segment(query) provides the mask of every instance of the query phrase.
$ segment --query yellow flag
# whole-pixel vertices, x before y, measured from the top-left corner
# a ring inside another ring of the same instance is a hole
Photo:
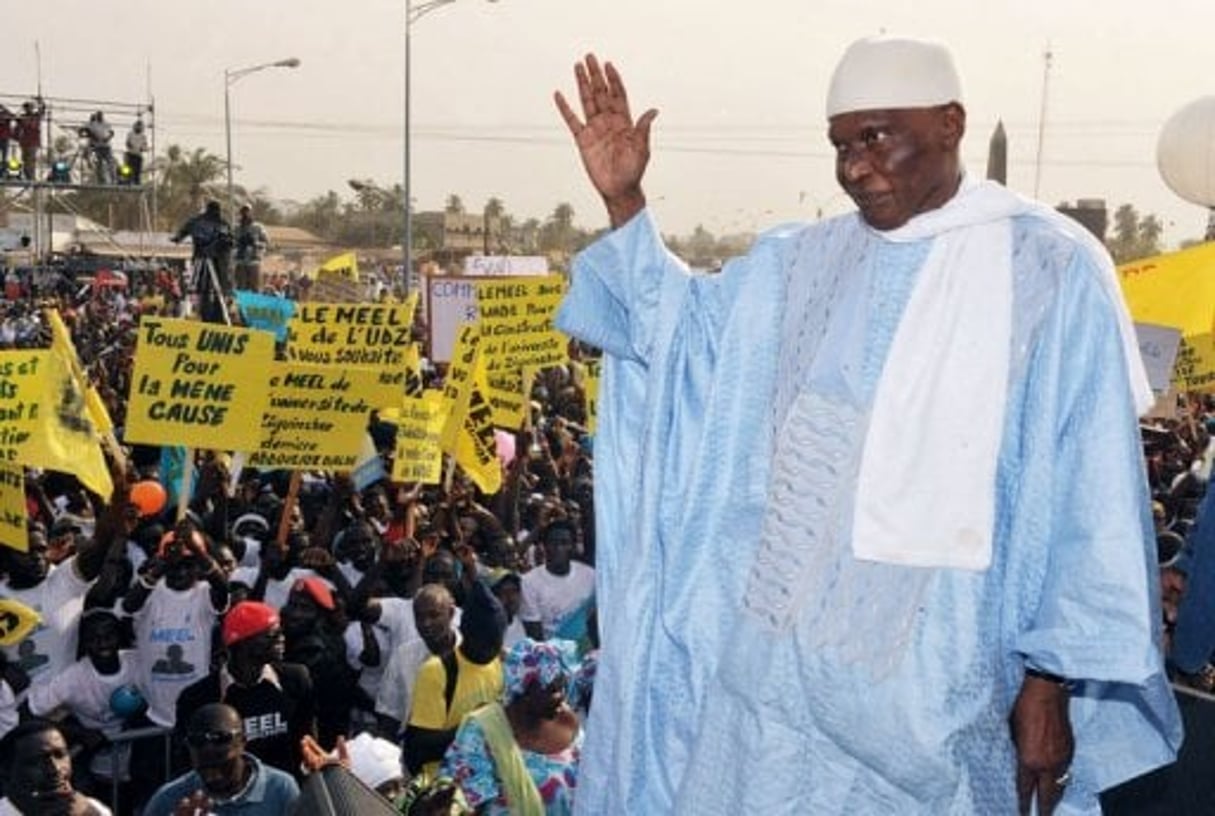
[[[69,332],[58,311],[54,309],[44,310],[44,315],[51,329],[53,347],[58,347],[70,362],[73,373],[84,386],[86,390],[86,404],[90,418],[96,427],[99,434],[103,435],[112,432],[114,427],[103,400],[95,387],[91,384],[80,361]]]
[[[73,367],[74,350],[56,338],[47,356],[45,375],[40,384],[39,420],[29,441],[26,464],[73,474],[90,490],[108,501],[113,491],[112,479],[99,443],[98,429],[91,417],[87,402],[87,384],[81,381]]]
[[[0,599],[0,646],[6,647],[13,646],[25,639],[41,621],[41,616],[33,609],[17,601],[10,599]]]
[[[333,257],[323,262],[319,268],[317,273],[330,273],[340,275],[356,282],[360,279],[356,255],[352,252],[346,252]]]

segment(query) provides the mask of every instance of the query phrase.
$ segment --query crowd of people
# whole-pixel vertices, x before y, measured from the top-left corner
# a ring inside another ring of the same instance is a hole
[[[49,812],[36,803],[76,795],[99,809],[117,783],[121,813],[175,813],[180,802],[202,802],[215,813],[237,803],[264,803],[238,812],[279,813],[317,763],[339,760],[410,813],[450,812],[438,803],[504,814],[516,796],[560,814],[569,810],[595,663],[592,468],[579,363],[544,370],[532,391],[532,418],[515,440],[520,456],[504,462],[504,487],[484,496],[456,470],[444,485],[398,484],[384,479],[359,487],[342,472],[258,472],[226,452],[198,453],[187,512],[178,512],[177,476],[185,466],[170,448],[129,446],[125,463],[112,462],[115,493],[105,502],[67,474],[27,469],[28,547],[0,551],[0,598],[18,601],[42,615],[37,629],[4,650],[0,705],[8,780],[22,779],[20,765],[64,744],[72,759],[24,790],[10,783],[3,792],[21,813]],[[79,303],[71,297],[5,302],[0,348],[48,346],[43,309],[58,308],[121,436],[139,320],[176,308],[172,298],[153,300],[101,289]],[[369,430],[390,473],[395,429],[373,415]],[[425,367],[428,387],[442,387],[443,366]]]
[[[1168,679],[1209,691],[1215,682],[1215,490],[1208,493],[1215,401],[1191,396],[1136,426],[1152,397],[1107,252],[1055,211],[964,175],[958,153],[967,120],[953,58],[940,44],[883,37],[854,42],[835,68],[825,106],[839,179],[859,215],[772,233],[718,274],[691,277],[663,246],[642,190],[655,109],[633,118],[620,74],[590,54],[574,68],[581,111],[555,98],[614,230],[581,255],[557,325],[607,353],[600,427],[589,435],[580,344],[534,382],[529,419],[502,456],[503,488],[485,496],[455,470],[439,485],[355,482],[350,473],[252,471],[234,454],[132,446],[125,461],[111,461],[115,492],[106,502],[63,474],[27,470],[28,547],[0,552],[1,596],[40,612],[41,626],[4,650],[0,703],[5,806],[22,813],[105,811],[102,794],[116,784],[124,813],[284,812],[336,766],[402,813],[600,813],[1096,813],[1103,791],[1174,761],[1183,735]],[[121,435],[136,331],[145,305],[110,295],[57,305]],[[48,343],[38,308],[10,305],[13,346]],[[201,261],[225,226],[217,205],[183,228]],[[373,412],[368,429],[381,457],[392,457],[392,425]],[[225,321],[226,267],[202,316]],[[423,368],[429,387],[442,383],[442,366]],[[1151,489],[1156,558],[1143,494]]]

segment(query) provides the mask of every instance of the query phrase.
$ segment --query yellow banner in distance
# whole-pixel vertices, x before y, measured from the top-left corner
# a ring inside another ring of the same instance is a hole
[[[440,439],[444,417],[442,413],[442,392],[428,389],[420,398],[404,398],[396,420],[397,432],[392,474],[392,480],[400,482],[420,482],[424,484],[439,484],[442,480],[442,453]]]
[[[269,397],[268,375],[274,360],[274,335],[270,332],[172,319],[145,319],[140,323],[129,400],[125,440],[153,444],[168,444],[207,449],[251,451],[257,448],[260,440],[260,418],[265,412]]]
[[[1160,255],[1119,266],[1117,271],[1123,294],[1134,322],[1178,328],[1183,336],[1173,374],[1174,387],[1181,391],[1209,391],[1215,388],[1215,242],[1208,242],[1177,252]]]
[[[322,263],[317,270],[318,275],[324,273],[339,275],[354,281],[359,281],[359,274],[357,258],[354,252],[346,252],[330,258]]]
[[[568,357],[568,338],[553,327],[554,316],[565,292],[565,280],[558,276],[495,278],[476,281],[476,287],[482,339],[482,353],[488,373],[492,376],[501,371],[511,371],[527,366],[546,366],[564,362]]]
[[[370,411],[400,400],[399,386],[381,384],[379,371],[373,369],[326,367],[277,362],[271,367],[268,406],[261,420],[261,435],[257,448],[250,451],[248,465],[259,468],[297,470],[314,469],[349,471],[357,465]]]
[[[24,472],[22,467],[5,464],[0,464],[0,544],[23,552],[28,551],[27,520],[27,512],[24,488]]]

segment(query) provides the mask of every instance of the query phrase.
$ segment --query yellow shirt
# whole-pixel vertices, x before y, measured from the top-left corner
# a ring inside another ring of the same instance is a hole
[[[428,658],[418,671],[408,725],[433,730],[447,730],[457,728],[464,716],[481,706],[500,697],[504,686],[503,673],[500,659],[496,658],[487,664],[480,665],[467,660],[457,647],[455,656],[458,669],[457,680],[451,706],[447,706],[444,692],[446,685],[446,671],[441,659],[435,656]]]

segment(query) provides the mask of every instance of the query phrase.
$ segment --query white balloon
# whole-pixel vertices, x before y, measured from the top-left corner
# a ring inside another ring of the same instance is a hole
[[[1206,96],[1193,101],[1176,112],[1164,125],[1159,136],[1157,148],[1157,166],[1166,186],[1186,201],[1206,207],[1215,207],[1215,96]]]

